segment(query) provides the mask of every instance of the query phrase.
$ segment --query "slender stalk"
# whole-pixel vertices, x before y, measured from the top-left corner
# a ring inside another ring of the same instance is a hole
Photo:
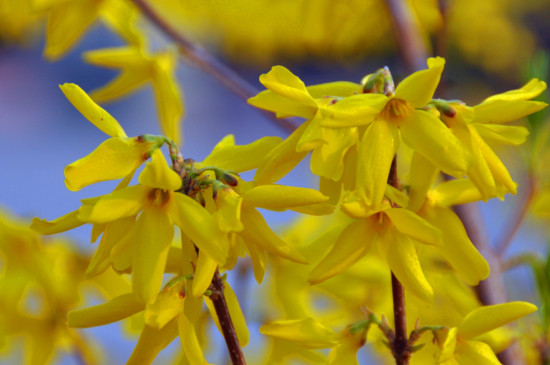
[[[518,205],[514,211],[517,214],[514,214],[504,228],[504,233],[495,246],[498,257],[502,259],[513,239],[516,235],[523,223],[532,204],[538,190],[536,180],[531,172],[528,179],[527,191],[525,191],[523,196]]]
[[[405,65],[408,71],[418,70],[426,67],[426,61],[427,49],[420,30],[418,20],[414,18],[414,12],[411,8],[409,2],[405,0],[386,0],[387,7],[393,21],[396,38],[404,60]]]
[[[224,286],[218,270],[217,269],[213,278],[211,286],[212,294],[209,296],[213,303],[225,340],[233,365],[245,365],[246,363],[245,358],[242,352],[229,312],[224,294]]]
[[[258,90],[235,72],[214,57],[198,44],[194,43],[177,31],[157,13],[155,9],[145,0],[131,0],[140,10],[143,15],[169,38],[179,46],[181,54],[195,66],[207,72],[239,96],[245,100],[257,94]],[[277,119],[273,113],[261,112],[285,131],[290,132],[296,130],[296,125],[288,119]]]
[[[245,358],[242,352],[224,295],[224,285],[217,268],[216,270],[209,288],[211,291],[211,295],[209,296],[213,303],[219,322],[228,350],[233,365],[245,365],[246,363]],[[175,145],[168,145],[169,150],[172,161],[173,169],[183,178],[185,174],[185,161]],[[198,255],[199,253],[198,247],[194,246]]]
[[[411,354],[409,350],[408,341],[406,317],[405,299],[405,295],[403,287],[392,271],[391,276],[392,288],[393,306],[394,318],[395,336],[392,345],[392,353],[396,361],[396,365],[408,365]],[[400,186],[397,173],[397,156],[394,156],[388,178],[388,184],[400,190]]]

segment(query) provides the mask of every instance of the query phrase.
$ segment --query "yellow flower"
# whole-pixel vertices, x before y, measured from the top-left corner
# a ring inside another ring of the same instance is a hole
[[[338,274],[352,265],[369,252],[376,252],[384,257],[390,268],[405,288],[421,299],[429,301],[433,294],[432,288],[424,276],[417,253],[414,242],[437,246],[442,244],[442,232],[406,208],[392,208],[388,202],[384,203],[381,210],[373,212],[368,210],[363,201],[343,203],[342,208],[347,214],[355,218],[360,218],[347,226],[336,240],[332,249],[310,274],[308,281],[314,285]]]
[[[228,136],[218,143],[212,152],[204,161],[193,164],[192,168],[199,172],[198,179],[205,173],[215,173],[216,179],[226,182],[213,187],[212,191],[201,192],[206,207],[217,220],[219,228],[228,234],[232,245],[228,267],[232,267],[240,253],[247,250],[252,260],[256,281],[261,282],[264,276],[266,261],[266,252],[299,263],[307,263],[307,259],[273,232],[260,213],[257,208],[281,211],[288,209],[308,214],[320,215],[331,213],[334,207],[328,203],[328,198],[316,190],[271,184],[263,185],[251,182],[247,182],[231,175],[259,167],[262,162],[262,157],[280,143],[280,138],[267,137],[245,146],[235,146],[233,136]],[[199,260],[196,276],[193,285],[193,295],[201,295],[209,284],[217,265]]]
[[[46,45],[43,56],[51,60],[56,60],[60,58],[77,43],[80,38],[99,16],[103,16],[107,24],[128,41],[135,44],[140,42],[140,37],[137,33],[134,23],[136,15],[136,10],[129,2],[113,0],[41,0],[34,3],[34,11],[47,11],[48,16],[46,32]]]
[[[105,303],[96,306],[73,311],[68,314],[68,325],[74,327],[83,328],[99,326],[119,321],[141,312],[144,316],[145,324],[137,344],[127,364],[151,364],[158,353],[179,335],[180,340],[184,355],[190,364],[208,364],[205,360],[197,332],[200,328],[200,315],[203,299],[186,295],[192,284],[183,277],[176,277],[168,283],[154,300],[146,304],[138,300],[133,293],[122,294]],[[225,283],[225,295],[230,315],[234,325],[240,345],[244,347],[248,342],[248,330],[241,310],[235,294],[229,285]],[[218,319],[210,299],[205,297],[206,302],[212,318],[218,326]]]
[[[150,136],[128,137],[121,126],[111,115],[98,105],[76,84],[64,84],[59,87],[75,108],[93,124],[102,131],[111,137],[100,145],[91,154],[68,165],[65,169],[65,184],[69,190],[76,191],[86,186],[97,182],[122,178],[132,174],[146,160],[150,157],[150,153],[166,142],[166,138]]]
[[[344,169],[344,155],[358,141],[358,133],[357,128],[338,129],[320,127],[318,116],[322,114],[324,109],[337,97],[345,97],[361,90],[361,86],[350,82],[337,82],[306,87],[302,81],[285,68],[281,66],[276,66],[268,73],[260,76],[260,82],[268,89],[249,99],[249,103],[260,108],[276,112],[278,116],[283,117],[293,115],[309,119],[303,124],[282,143],[270,152],[256,172],[255,181],[262,184],[277,181],[294,167],[306,156],[309,151],[313,151],[311,159],[311,169],[316,174],[337,181],[341,179]]]
[[[176,53],[167,51],[153,54],[147,54],[142,45],[89,51],[84,54],[84,59],[94,65],[121,70],[120,74],[108,84],[91,92],[91,96],[97,103],[104,103],[134,92],[147,82],[151,82],[156,101],[161,128],[164,134],[177,144],[181,143],[181,130],[180,125],[184,112],[181,93],[175,74],[177,62]]]
[[[438,364],[455,365],[484,364],[500,364],[492,349],[485,343],[480,341],[479,337],[491,331],[536,311],[536,306],[525,302],[512,302],[477,308],[466,315],[460,324],[456,327],[436,331],[436,339],[440,349],[440,353],[437,360]]]
[[[250,99],[249,103],[262,108],[278,112],[280,116],[293,115],[310,118],[277,148],[272,150],[256,173],[255,180],[262,182],[276,181],[298,163],[308,151],[313,150],[317,157],[312,155],[312,172],[339,182],[344,172],[345,159],[348,152],[357,152],[357,166],[353,166],[355,185],[358,195],[365,200],[366,204],[378,209],[382,200],[391,163],[402,139],[406,144],[425,157],[445,172],[453,176],[460,177],[465,173],[470,163],[471,156],[464,146],[437,117],[427,111],[419,110],[429,103],[438,84],[444,64],[443,58],[429,58],[428,69],[416,72],[405,79],[397,87],[394,94],[366,93],[358,94],[365,87],[351,83],[337,83],[314,86],[308,89],[298,78],[282,67],[273,68],[271,72],[261,77],[262,83],[269,89]],[[376,83],[379,73],[365,77],[364,84]]]
[[[543,109],[547,104],[542,102],[529,100],[541,94],[546,88],[546,83],[537,79],[533,79],[522,88],[491,96],[476,106],[470,107],[454,102],[447,103],[456,112],[449,115],[441,113],[442,119],[452,131],[464,144],[471,152],[474,157],[474,162],[468,170],[467,175],[479,190],[484,201],[496,196],[503,198],[505,193],[516,193],[516,186],[505,166],[487,143],[496,143],[512,145],[518,145],[524,143],[529,131],[524,127],[504,124],[519,119]]]

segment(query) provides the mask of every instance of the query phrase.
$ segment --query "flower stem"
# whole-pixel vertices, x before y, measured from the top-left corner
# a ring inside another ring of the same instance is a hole
[[[218,270],[217,269],[211,283],[212,293],[209,297],[212,301],[218,318],[233,365],[245,365],[246,363],[245,358],[242,352],[230,315],[225,298],[223,294],[224,290],[224,286]]]
[[[392,344],[391,342],[392,353],[396,361],[396,365],[408,365],[411,354],[409,350],[408,341],[405,304],[405,293],[403,287],[392,271],[391,276],[393,304],[395,335]],[[397,156],[394,156],[391,166],[388,178],[388,184],[397,189],[400,189],[400,185],[397,173]],[[392,204],[395,208],[398,205]]]
[[[394,313],[395,338],[392,344],[392,353],[396,361],[396,365],[408,365],[411,354],[408,348],[407,328],[405,306],[405,296],[404,289],[402,285],[392,272],[391,276],[392,280],[393,309]]]
[[[403,57],[405,65],[408,71],[423,69],[425,67],[427,51],[426,46],[420,31],[418,20],[414,18],[414,12],[411,8],[409,2],[405,0],[386,0],[386,4],[392,18],[397,41]]]
[[[144,16],[168,37],[179,46],[180,53],[195,66],[205,71],[222,83],[232,91],[245,100],[259,93],[253,86],[231,69],[215,58],[202,47],[191,41],[175,29],[159,15],[155,9],[145,0],[131,0],[139,9],[142,15]],[[277,125],[290,133],[296,129],[296,125],[288,119],[278,119],[271,113],[260,111]]]
[[[514,212],[517,213],[512,216],[509,222],[505,227],[505,232],[497,242],[496,249],[499,258],[503,257],[512,241],[523,223],[532,204],[538,190],[536,180],[532,173],[530,173],[528,178],[527,189],[524,194]]]

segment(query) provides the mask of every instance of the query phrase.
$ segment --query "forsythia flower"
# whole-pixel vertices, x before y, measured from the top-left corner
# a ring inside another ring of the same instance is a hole
[[[62,57],[67,51],[73,47],[86,31],[95,21],[100,16],[104,17],[107,24],[131,43],[139,43],[139,36],[135,28],[134,21],[137,11],[129,1],[123,0],[46,0],[42,1],[35,1],[34,9],[38,11],[45,11],[48,15],[46,34],[46,46],[44,52],[44,56],[51,60],[56,60]]]
[[[97,103],[104,103],[135,91],[149,81],[151,82],[156,101],[160,123],[163,133],[177,145],[181,142],[181,132],[180,123],[184,113],[181,92],[176,79],[175,70],[177,63],[176,55],[172,52],[168,51],[151,54],[146,52],[142,44],[118,48],[104,49],[86,52],[83,57],[87,62],[99,66],[121,70],[120,74],[108,84],[91,92],[91,96]]]
[[[438,84],[444,64],[443,58],[430,58],[428,62],[428,69],[416,72],[401,82],[395,90],[395,94],[381,89],[377,91],[389,94],[372,93],[378,86],[378,81],[385,82],[385,69],[365,78],[363,86],[351,83],[335,83],[311,87],[324,98],[314,99],[301,81],[287,70],[281,67],[274,68],[260,79],[269,89],[250,99],[249,103],[262,108],[278,112],[281,116],[292,115],[310,118],[280,146],[268,155],[262,167],[258,169],[255,179],[273,181],[278,179],[304,157],[307,151],[312,150],[321,157],[317,159],[312,158],[312,171],[337,182],[343,177],[346,152],[356,145],[356,165],[352,169],[355,176],[355,188],[359,196],[374,209],[378,209],[383,198],[390,166],[401,140],[450,175],[461,177],[466,171],[471,161],[471,156],[462,143],[431,113],[417,109],[425,107],[429,103]],[[366,126],[364,133],[358,132],[361,126]],[[370,92],[357,94],[362,91]]]
[[[137,313],[142,312],[145,324],[137,344],[127,364],[151,364],[158,353],[179,335],[184,354],[190,364],[207,364],[199,342],[197,331],[203,299],[187,295],[187,290],[191,288],[189,281],[182,277],[176,277],[167,283],[164,288],[153,301],[146,304],[137,300],[133,293],[122,294],[105,303],[96,306],[73,311],[68,314],[68,324],[73,327],[84,328],[104,325],[125,319]],[[226,282],[224,293],[232,320],[241,346],[246,346],[248,342],[248,330],[236,296],[230,286]],[[214,321],[219,327],[217,315],[209,298],[205,297],[206,304]]]
[[[514,145],[522,144],[529,133],[525,127],[504,124],[519,119],[543,109],[547,104],[543,102],[528,100],[539,96],[546,88],[546,83],[537,79],[533,79],[522,88],[491,96],[478,105],[470,107],[454,102],[449,102],[448,105],[456,112],[449,115],[441,112],[441,118],[451,130],[467,147],[474,157],[474,162],[468,170],[467,175],[480,191],[484,201],[495,196],[503,197],[506,192],[516,194],[516,186],[505,166],[491,148],[487,142],[493,142]]]
[[[456,327],[439,330],[436,333],[436,339],[441,351],[436,362],[440,364],[450,365],[489,364],[500,364],[492,349],[485,343],[480,341],[481,336],[493,330],[536,311],[536,306],[525,302],[511,302],[478,308],[467,314],[459,325]]]

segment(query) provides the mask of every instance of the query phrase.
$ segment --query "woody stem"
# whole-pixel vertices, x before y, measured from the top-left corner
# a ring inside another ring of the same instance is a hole
[[[235,72],[210,54],[207,50],[195,43],[176,30],[145,0],[131,0],[139,9],[142,15],[152,23],[178,46],[181,54],[196,67],[208,73],[227,87],[233,92],[245,100],[257,94],[258,90]],[[296,125],[288,119],[278,119],[271,113],[260,111],[273,122],[286,131],[291,132],[296,129]]]
[[[246,363],[245,358],[240,347],[234,326],[230,316],[229,310],[224,295],[224,286],[218,270],[216,269],[211,285],[212,294],[209,296],[213,303],[223,334],[233,365],[245,365]]]
[[[391,345],[392,353],[395,359],[397,365],[408,365],[411,354],[408,347],[408,342],[405,305],[405,295],[403,287],[392,271],[391,273],[394,318],[395,336]],[[388,178],[388,184],[400,190],[400,186],[397,174],[397,156],[394,156]]]

